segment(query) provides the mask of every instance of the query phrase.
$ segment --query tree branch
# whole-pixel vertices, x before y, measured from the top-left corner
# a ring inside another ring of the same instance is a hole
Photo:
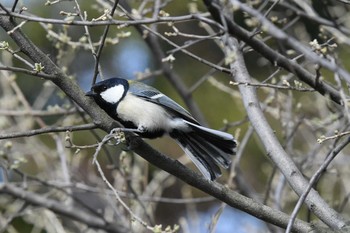
[[[66,20],[54,19],[40,17],[12,12],[0,11],[0,16],[11,16],[11,17],[25,20],[33,22],[37,22],[55,24],[67,25],[86,26],[97,26],[118,25],[122,25],[127,26],[143,24],[161,23],[165,23],[182,22],[190,20],[195,20],[197,16],[193,15],[188,15],[172,17],[161,17],[145,19],[131,20],[115,20],[113,19],[97,21],[88,21],[76,20],[70,21]],[[7,8],[2,8],[5,9]]]
[[[97,77],[98,74],[100,73],[99,68],[100,62],[99,64],[100,59],[105,43],[108,33],[110,26],[111,25],[106,25],[106,26],[100,40],[99,46],[96,53],[93,54],[95,59],[94,72],[92,80],[92,85],[94,85],[96,81]],[[114,4],[109,15],[112,18],[117,7],[119,2],[119,0],[115,0],[114,3]]]
[[[5,139],[15,138],[22,137],[28,137],[42,134],[49,133],[60,132],[73,131],[88,130],[97,128],[98,127],[94,124],[84,124],[86,125],[72,126],[55,127],[50,127],[32,130],[23,132],[9,133],[0,134],[0,140]]]
[[[4,66],[0,65],[0,70],[7,70],[9,71],[22,73],[30,75],[39,77],[50,80],[54,78],[54,76],[46,74],[41,72],[33,71],[22,68],[14,67]]]

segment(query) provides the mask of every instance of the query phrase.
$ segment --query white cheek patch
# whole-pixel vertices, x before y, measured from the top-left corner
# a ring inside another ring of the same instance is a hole
[[[116,85],[116,86],[109,88],[106,90],[100,93],[101,96],[106,102],[114,104],[120,101],[124,93],[124,86],[122,85]]]

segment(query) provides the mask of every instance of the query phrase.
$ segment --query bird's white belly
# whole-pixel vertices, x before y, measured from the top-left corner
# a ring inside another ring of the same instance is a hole
[[[151,131],[159,129],[162,129],[166,132],[170,132],[174,128],[187,128],[187,126],[183,120],[178,118],[172,118],[166,110],[162,107],[158,105],[148,101],[142,99],[135,96],[131,94],[127,94],[123,100],[119,104],[117,108],[118,117],[125,121],[130,121],[134,123],[139,129],[145,129]]]

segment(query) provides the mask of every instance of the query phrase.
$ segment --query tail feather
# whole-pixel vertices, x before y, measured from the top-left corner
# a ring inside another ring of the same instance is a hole
[[[221,149],[217,147],[209,141],[203,140],[203,137],[194,133],[190,133],[188,136],[190,143],[199,148],[202,148],[203,152],[202,153],[206,155],[208,157],[214,160],[216,164],[218,164],[225,168],[229,167],[231,163],[231,156],[228,154],[224,153]]]
[[[208,128],[186,121],[185,121],[191,128],[191,129],[199,135],[204,139],[223,151],[224,152],[230,155],[234,155],[236,153],[236,149],[237,143],[235,139],[231,134],[217,130],[212,129]]]
[[[169,135],[174,138],[206,178],[213,180],[221,175],[219,165],[227,169],[231,163],[231,157],[236,151],[236,141],[233,136],[227,133],[211,129],[198,125],[192,123],[184,120],[191,130],[189,132],[185,131],[177,130],[173,130]]]
[[[185,133],[177,131],[173,131],[171,135],[185,152],[205,177],[210,180],[213,180],[220,176],[221,174],[220,168],[216,165],[216,163],[213,159],[213,158],[208,155],[205,149],[196,142],[190,136]]]

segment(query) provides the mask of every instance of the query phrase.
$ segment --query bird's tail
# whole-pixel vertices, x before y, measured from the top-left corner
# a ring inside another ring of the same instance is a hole
[[[189,132],[180,130],[173,130],[170,134],[177,142],[194,163],[204,176],[208,179],[213,180],[220,176],[221,172],[218,164],[224,168],[228,168],[231,163],[231,156],[236,153],[236,141],[232,135],[227,133],[216,130],[211,129],[186,121],[185,121],[191,130]]]

